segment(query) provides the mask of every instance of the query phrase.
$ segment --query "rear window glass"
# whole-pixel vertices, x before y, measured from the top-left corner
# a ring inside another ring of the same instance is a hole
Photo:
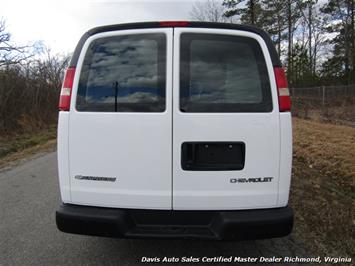
[[[269,80],[266,64],[261,48],[257,41],[252,38],[214,34],[205,34],[183,33],[181,37],[180,51],[181,55],[180,80],[180,110],[186,112],[270,112],[272,109],[272,104]]]
[[[89,46],[85,57],[80,76],[76,106],[76,110],[81,111],[112,112],[161,112],[165,110],[165,86],[166,52],[166,38],[164,34],[140,34],[138,35],[130,35],[101,38],[93,41]]]

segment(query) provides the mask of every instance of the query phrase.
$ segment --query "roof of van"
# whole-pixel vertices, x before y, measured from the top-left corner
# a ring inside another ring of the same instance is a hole
[[[282,65],[274,45],[269,35],[263,30],[254,26],[227,23],[205,22],[187,21],[182,23],[177,21],[175,26],[173,21],[170,23],[165,21],[163,22],[143,22],[133,23],[117,24],[97,27],[93,28],[85,33],[81,38],[75,49],[70,62],[70,67],[75,67],[77,63],[80,53],[85,42],[89,37],[98,33],[121,30],[136,29],[152,28],[173,27],[205,28],[226,29],[230,29],[246,31],[250,32],[255,33],[262,37],[266,44],[268,48],[271,58],[274,67],[281,67]]]

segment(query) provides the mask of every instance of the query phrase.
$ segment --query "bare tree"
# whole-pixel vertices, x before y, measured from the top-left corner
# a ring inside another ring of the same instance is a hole
[[[6,30],[5,20],[2,18],[0,18],[0,67],[6,65],[10,65],[20,63],[33,56],[34,54],[35,46],[31,45],[18,46],[10,42],[11,34],[8,32]]]
[[[32,69],[32,75],[42,79],[48,86],[52,86],[54,90],[59,91],[62,81],[64,72],[69,63],[70,57],[67,55],[57,54],[53,54],[50,48],[44,45],[43,46],[43,52],[41,58],[33,61],[31,71]]]
[[[41,53],[31,58],[24,60],[19,63],[11,63],[5,62],[5,67],[0,67],[0,134],[9,134],[12,132],[30,132],[53,125],[56,121],[57,115],[57,106],[64,69],[68,66],[69,59],[68,55],[53,54],[50,50],[42,44]]]
[[[219,22],[233,22],[233,18],[228,18],[224,15],[225,11],[226,11],[224,6],[222,5],[222,1],[220,0],[201,0],[194,2],[192,9],[190,13],[190,17],[194,20],[200,21]]]
[[[320,11],[321,4],[318,3],[318,0],[305,0],[302,2],[300,1],[296,2],[298,6],[301,16],[301,29],[303,33],[303,41],[308,47],[307,51],[308,55],[308,63],[309,73],[313,79],[316,75],[317,66],[320,59],[318,55],[322,48],[325,40],[324,32],[323,27],[324,21],[322,15]]]

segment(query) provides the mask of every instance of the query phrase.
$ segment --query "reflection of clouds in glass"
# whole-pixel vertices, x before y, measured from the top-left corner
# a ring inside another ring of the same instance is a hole
[[[139,86],[152,87],[156,87],[157,85],[157,83],[158,77],[156,73],[152,73],[151,76],[136,76],[128,77],[126,80],[126,86],[131,87],[136,86],[141,87]],[[120,85],[122,86],[121,83]]]
[[[132,40],[128,38],[118,41],[113,41],[100,44],[94,51],[88,76],[88,87],[109,86],[114,82],[117,81],[121,87],[143,87],[157,87],[158,50],[156,41],[152,40]]]
[[[117,103],[147,103],[152,102],[163,101],[164,99],[165,98],[156,95],[156,94],[145,92],[138,92],[124,96],[121,96],[117,98]],[[114,104],[115,102],[115,97],[113,96],[109,96],[98,98],[89,96],[89,97],[85,98],[88,103],[109,103]]]
[[[103,111],[132,112],[162,112],[165,108],[165,74],[166,42],[164,34],[143,34],[109,37],[95,40],[90,46],[86,55],[80,77],[77,100],[77,109],[83,111]]]
[[[190,91],[189,100],[204,103],[212,102],[219,103],[256,103],[262,101],[262,95],[261,84],[256,61],[252,50],[249,45],[241,43],[234,43],[225,41],[197,40],[191,41],[190,74]]]

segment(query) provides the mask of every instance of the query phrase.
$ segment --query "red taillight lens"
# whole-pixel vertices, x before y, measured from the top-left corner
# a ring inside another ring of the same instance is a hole
[[[281,112],[290,111],[291,109],[291,102],[288,85],[286,76],[283,68],[279,67],[275,67],[274,70],[276,81],[278,92],[279,105],[279,109]]]
[[[184,27],[189,25],[188,21],[163,21],[159,22],[159,24],[161,27]]]
[[[66,71],[62,87],[60,95],[59,106],[59,110],[64,111],[69,111],[70,109],[70,104],[72,88],[74,79],[75,69],[74,67],[69,67]]]

